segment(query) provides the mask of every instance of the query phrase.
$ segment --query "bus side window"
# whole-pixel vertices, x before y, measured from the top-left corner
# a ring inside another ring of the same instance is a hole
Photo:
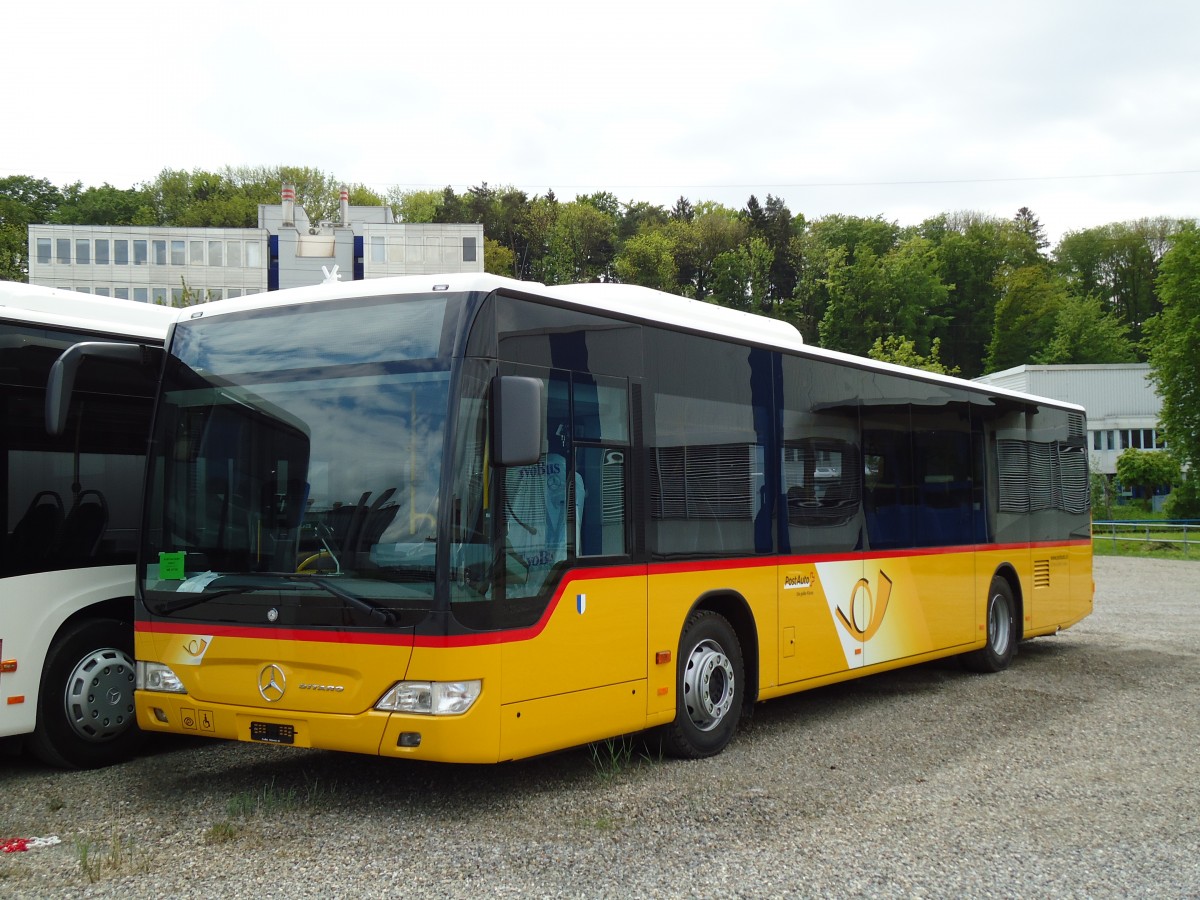
[[[573,427],[576,444],[574,458],[573,501],[576,553],[580,556],[623,555],[626,551],[627,520],[626,513],[626,459],[629,443],[628,390],[626,380],[597,375],[576,373],[573,382]]]
[[[626,553],[626,448],[580,447],[576,449],[576,466],[574,504],[576,520],[577,550],[579,556],[620,555]]]

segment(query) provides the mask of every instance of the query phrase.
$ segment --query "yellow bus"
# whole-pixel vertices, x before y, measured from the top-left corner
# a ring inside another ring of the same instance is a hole
[[[463,763],[511,760],[651,729],[668,754],[696,758],[721,752],[754,702],[954,654],[978,671],[1004,670],[1022,639],[1056,633],[1091,611],[1089,484],[1082,408],[808,347],[785,323],[641,288],[608,284],[551,287],[482,275],[449,275],[334,283],[183,309],[169,337],[148,465],[136,623],[137,721],[144,730]]]

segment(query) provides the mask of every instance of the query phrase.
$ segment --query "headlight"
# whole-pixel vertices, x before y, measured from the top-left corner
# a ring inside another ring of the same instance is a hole
[[[482,682],[477,680],[454,682],[426,682],[406,681],[395,683],[375,705],[375,709],[383,711],[432,715],[459,715],[466,712],[480,695]]]
[[[167,666],[161,663],[136,661],[136,689],[141,690],[187,694],[186,689],[176,674]]]

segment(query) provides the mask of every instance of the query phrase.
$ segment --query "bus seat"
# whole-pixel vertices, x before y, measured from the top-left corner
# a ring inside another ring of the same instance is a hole
[[[8,542],[7,551],[9,564],[5,568],[14,571],[37,571],[51,558],[59,531],[64,519],[63,503],[61,498],[55,491],[45,490],[35,494],[25,513],[15,526]]]
[[[58,536],[55,553],[65,563],[77,563],[93,559],[98,552],[103,534],[107,526],[109,516],[107,502],[100,490],[88,489],[80,492],[64,520]]]

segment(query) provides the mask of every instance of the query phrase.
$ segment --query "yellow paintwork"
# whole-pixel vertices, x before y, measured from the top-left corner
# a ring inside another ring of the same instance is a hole
[[[532,627],[508,633],[444,639],[418,639],[412,647],[397,637],[290,632],[282,640],[246,627],[181,633],[162,624],[140,623],[136,637],[137,658],[168,663],[188,688],[188,695],[136,692],[138,719],[141,728],[251,741],[251,722],[275,723],[292,727],[295,745],[431,760],[478,763],[521,758],[667,723],[674,718],[680,634],[691,609],[706,602],[743,604],[754,629],[739,635],[747,661],[757,659],[758,700],[975,649],[985,644],[987,592],[995,571],[1008,565],[1018,574],[1026,637],[1066,628],[1092,611],[1091,544],[1074,544],[805,560],[796,558],[579,570],[568,575],[543,619]],[[375,712],[371,707],[392,684],[401,679],[442,681],[481,680],[482,694],[466,715],[442,717]],[[282,697],[270,702],[259,692],[260,674],[273,663],[288,682]],[[418,746],[399,746],[403,735],[420,735]]]

